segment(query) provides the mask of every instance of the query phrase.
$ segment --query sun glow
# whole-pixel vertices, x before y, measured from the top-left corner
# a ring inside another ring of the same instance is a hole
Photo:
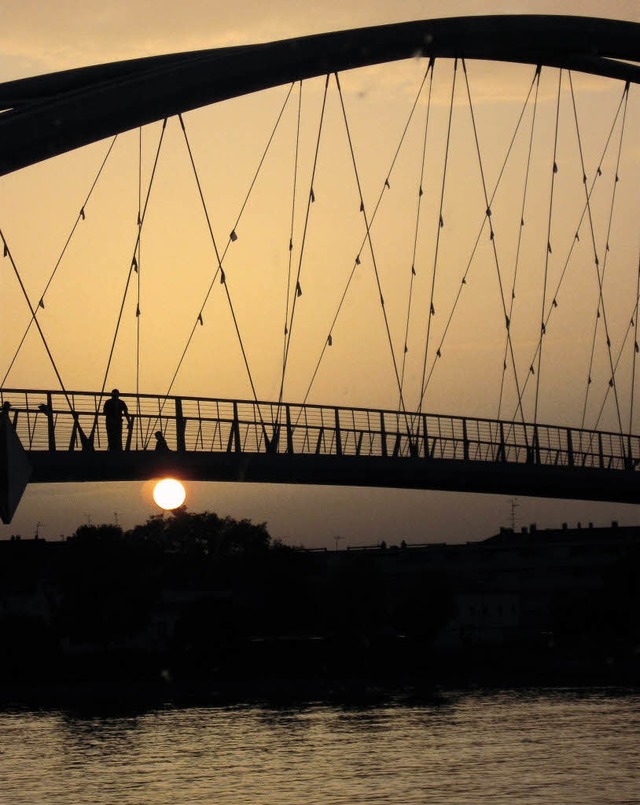
[[[157,482],[153,491],[153,496],[154,500],[159,507],[165,510],[172,510],[177,508],[183,504],[186,496],[186,492],[184,486],[180,481],[170,478],[166,478]]]

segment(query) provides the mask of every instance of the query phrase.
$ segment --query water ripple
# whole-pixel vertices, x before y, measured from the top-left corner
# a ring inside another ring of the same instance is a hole
[[[354,710],[319,703],[290,709],[261,706],[166,708],[133,716],[79,717],[60,711],[0,712],[0,802],[4,805],[112,805],[173,805],[177,803],[231,805],[384,805],[493,803],[613,805],[638,803],[637,769],[640,765],[640,695],[634,692],[546,690],[540,691],[447,694],[438,704],[411,706],[399,703]]]

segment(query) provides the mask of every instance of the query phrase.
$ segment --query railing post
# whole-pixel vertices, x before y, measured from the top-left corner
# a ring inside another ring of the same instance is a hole
[[[533,435],[531,447],[527,446],[527,463],[540,464],[540,455],[538,433],[538,428],[537,424],[533,424]],[[526,435],[526,428],[525,433]]]
[[[130,451],[132,439],[134,423],[134,417],[132,414],[127,421],[127,434],[125,448],[126,452]]]
[[[342,450],[341,429],[339,415],[339,408],[334,408],[335,416],[335,423],[336,445],[336,455],[341,456],[342,454]]]
[[[464,417],[462,421],[463,433],[463,457],[465,461],[469,461],[469,442],[467,428],[467,421]]]
[[[384,414],[381,410],[380,415],[380,422],[381,442],[381,446],[382,456],[385,457],[387,456],[387,449],[386,434],[384,418]]]
[[[424,458],[430,458],[430,455],[428,438],[427,415],[422,413],[423,427],[423,432],[424,454]]]
[[[419,441],[419,420],[412,417],[411,421],[411,425],[408,429],[409,455],[414,458],[419,457],[420,450]],[[406,417],[404,422],[408,424]]]
[[[236,452],[241,452],[241,444],[239,426],[239,416],[237,403],[235,400],[233,403],[233,414],[232,433],[234,448]]]
[[[285,409],[286,421],[287,443],[287,451],[290,455],[294,453],[293,440],[293,434],[291,422],[290,411],[290,407],[287,403]]]
[[[602,439],[602,434],[598,432],[599,454],[599,465],[601,469],[604,469],[604,459]]]
[[[51,392],[47,392],[46,412],[48,429],[48,450],[55,453],[56,450],[55,432],[53,414],[53,405]]]
[[[176,437],[176,447],[178,452],[185,452],[186,450],[185,432],[186,428],[186,421],[183,415],[182,401],[181,398],[175,398]]]
[[[75,448],[77,437],[79,425],[78,414],[74,412],[72,415],[73,417],[73,423],[72,430],[70,438],[69,447],[69,451],[73,451]]]
[[[506,451],[504,431],[504,424],[502,421],[499,423],[500,437],[500,441],[496,458],[497,462],[498,461],[506,462]]]
[[[571,429],[567,428],[566,432],[567,444],[568,461],[568,465],[572,467],[574,466],[574,458]]]

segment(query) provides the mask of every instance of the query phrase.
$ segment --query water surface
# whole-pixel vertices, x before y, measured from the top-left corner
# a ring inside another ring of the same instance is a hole
[[[526,691],[447,693],[433,701],[418,703],[398,699],[367,707],[350,707],[316,703],[292,707],[275,707],[262,704],[177,708],[169,704],[147,712],[97,716],[64,711],[6,710],[0,713],[0,802],[15,805],[41,803],[171,805],[178,803],[293,805],[353,805],[449,803],[575,803],[599,805],[640,802],[640,693],[629,691],[595,690],[534,690]]]

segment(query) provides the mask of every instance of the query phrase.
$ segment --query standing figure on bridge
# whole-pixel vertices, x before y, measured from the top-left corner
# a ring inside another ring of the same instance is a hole
[[[105,416],[108,444],[108,450],[118,451],[122,451],[122,420],[124,416],[129,424],[131,420],[126,403],[119,398],[119,389],[113,389],[110,397],[105,403],[103,407],[103,412]]]
[[[7,422],[11,422],[10,421],[9,413],[12,405],[9,401],[4,401],[0,409],[0,421],[6,419]]]

